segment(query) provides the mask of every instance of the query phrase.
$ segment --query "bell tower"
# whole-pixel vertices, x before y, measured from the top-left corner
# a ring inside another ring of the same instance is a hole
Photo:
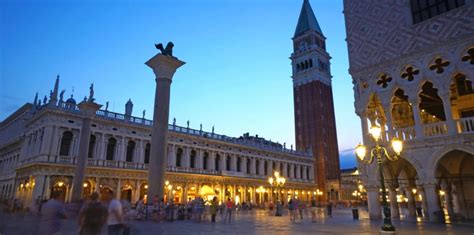
[[[291,53],[294,103],[296,149],[302,151],[312,150],[314,160],[314,176],[318,189],[323,190],[328,198],[333,200],[338,198],[340,171],[335,119],[334,110],[332,88],[331,82],[332,78],[330,68],[330,57],[326,50],[325,39],[314,13],[308,0],[304,0],[293,39],[293,53]]]

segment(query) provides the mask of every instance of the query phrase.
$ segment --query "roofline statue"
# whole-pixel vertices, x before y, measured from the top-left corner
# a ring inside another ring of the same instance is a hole
[[[174,46],[175,45],[171,42],[168,42],[165,48],[164,48],[162,43],[156,44],[155,45],[156,48],[160,50],[163,55],[169,56],[173,56],[172,54],[172,50]]]

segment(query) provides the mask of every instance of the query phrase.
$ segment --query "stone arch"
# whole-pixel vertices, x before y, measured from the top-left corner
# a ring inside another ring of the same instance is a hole
[[[400,87],[398,87],[392,91],[391,103],[390,101],[392,107],[390,111],[392,120],[393,127],[398,128],[402,128],[410,126],[414,126],[415,123],[413,111],[409,101],[409,95]]]
[[[418,107],[419,105],[420,115],[421,121],[425,124],[437,122],[442,121],[446,121],[446,116],[444,111],[443,100],[439,95],[439,91],[433,81],[423,81],[421,84],[419,92],[418,91],[419,102]]]
[[[453,151],[460,151],[465,152],[471,155],[474,155],[474,146],[472,146],[465,144],[450,144],[445,146],[444,146],[440,149],[434,152],[430,157],[431,161],[427,163],[427,169],[431,169],[426,173],[431,173],[427,178],[431,177],[434,178],[437,169],[436,169],[439,164],[441,159],[449,153]]]

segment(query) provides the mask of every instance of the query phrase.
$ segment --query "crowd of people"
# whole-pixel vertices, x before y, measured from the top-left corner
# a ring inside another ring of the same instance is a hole
[[[186,203],[178,203],[155,196],[150,200],[143,197],[132,205],[128,201],[115,199],[115,195],[112,191],[108,191],[99,198],[99,194],[94,192],[80,205],[77,222],[80,228],[79,235],[92,235],[101,234],[106,230],[109,235],[124,234],[129,234],[131,229],[126,220],[149,220],[157,222],[171,222],[175,220],[189,220],[199,223],[206,222],[215,223],[219,221],[223,223],[232,223],[235,212],[252,210],[255,208],[268,209],[269,215],[281,216],[283,209],[287,210],[291,223],[303,221],[305,214],[311,214],[311,222],[316,222],[317,216],[322,211],[321,204],[313,199],[309,203],[294,197],[288,200],[279,200],[258,205],[246,202],[236,202],[229,198],[222,202],[215,196],[208,200],[200,196],[188,199]],[[36,202],[38,212],[41,216],[40,233],[46,235],[58,233],[61,229],[62,220],[67,218],[72,213],[67,213],[59,192],[53,191],[50,200],[38,198]],[[14,199],[7,204],[6,210],[13,212],[20,212],[25,211],[21,199]],[[335,204],[329,200],[325,205],[328,218],[332,216],[333,207],[345,207],[341,203]]]

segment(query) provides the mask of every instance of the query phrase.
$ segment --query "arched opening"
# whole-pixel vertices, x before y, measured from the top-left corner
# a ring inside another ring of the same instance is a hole
[[[148,143],[145,145],[145,149],[144,162],[145,164],[149,164],[150,158],[150,151],[151,145],[152,144]]]
[[[190,168],[195,168],[196,166],[195,167],[196,159],[196,151],[194,150],[191,151],[190,160]]]
[[[215,159],[215,169],[216,171],[220,171],[220,159],[221,161],[220,156],[219,154],[216,154]]]
[[[260,160],[258,159],[256,159],[256,167],[255,171],[256,169],[256,174],[259,175],[260,173]]]
[[[446,219],[447,221],[460,220],[470,220],[474,219],[474,166],[474,154],[459,150],[452,150],[444,155],[438,162],[435,173],[436,177],[440,183],[437,193],[438,193],[440,203]]]
[[[237,172],[241,172],[241,161],[242,161],[240,157],[237,157]]]
[[[56,181],[51,189],[51,191],[50,195],[54,192],[60,193],[59,194],[59,199],[65,202],[68,189],[68,185],[64,181],[60,180],[57,181]]]
[[[146,183],[142,183],[140,186],[139,197],[140,199],[144,199],[146,203],[147,195],[148,185]]]
[[[250,170],[251,166],[251,161],[248,157],[246,160],[246,174],[250,174],[251,172],[251,168]]]
[[[90,181],[85,181],[83,184],[83,198],[85,198],[92,194],[92,183],[91,185]]]
[[[128,140],[126,155],[126,161],[129,162],[133,162],[133,160],[135,148],[136,143],[134,141],[130,140],[129,142]]]
[[[95,135],[91,135],[90,138],[89,145],[88,154],[88,158],[94,158],[94,153],[96,140],[96,136]]]
[[[366,111],[367,111],[367,116],[368,120],[371,124],[367,126],[370,128],[371,126],[378,125],[382,128],[383,133],[382,134],[382,138],[383,140],[387,140],[386,132],[387,134],[389,130],[389,127],[385,124],[387,124],[387,120],[384,109],[380,100],[377,94],[372,94],[369,99],[369,100]],[[368,133],[368,130],[364,130],[367,131]]]
[[[226,171],[230,171],[231,169],[231,158],[232,157],[228,156],[226,158]]]
[[[106,154],[106,160],[114,160],[115,150],[117,142],[115,138],[111,137],[108,140]]]
[[[208,169],[209,153],[208,152],[204,152],[203,163],[203,169],[207,169],[206,170]]]
[[[404,90],[403,90],[399,88],[395,91],[391,101],[392,105],[392,118],[393,126],[397,128],[403,128],[411,126],[414,126],[414,120],[412,108],[408,100],[408,96],[405,95]]]
[[[121,200],[125,200],[129,202],[132,202],[132,194],[133,188],[128,184],[123,188],[122,189],[120,197]]]
[[[438,96],[438,89],[434,88],[433,84],[430,82],[425,82],[422,87],[422,91],[419,95],[420,99],[419,110],[420,108],[420,113],[423,124],[435,123],[436,122],[445,121],[446,119],[444,111],[443,103],[442,99]]]
[[[474,117],[474,103],[471,101],[474,100],[474,91],[472,81],[467,78],[465,74],[459,73],[453,77],[453,80],[450,86],[451,96],[450,98],[453,117],[455,120],[464,119],[468,119]],[[461,127],[460,127],[462,131],[474,131],[474,123],[465,121],[461,123]]]
[[[182,165],[182,158],[183,150],[180,148],[178,148],[176,154],[176,165],[177,167],[181,167]]]
[[[60,156],[69,156],[71,153],[71,148],[72,144],[73,134],[71,131],[65,131],[62,136],[61,140],[60,149]]]

